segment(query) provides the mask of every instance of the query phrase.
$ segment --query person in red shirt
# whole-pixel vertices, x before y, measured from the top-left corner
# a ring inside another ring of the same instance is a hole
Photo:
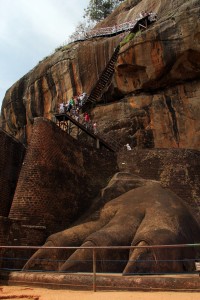
[[[89,114],[86,112],[84,116],[85,125],[87,129],[89,128],[89,124],[90,120]]]

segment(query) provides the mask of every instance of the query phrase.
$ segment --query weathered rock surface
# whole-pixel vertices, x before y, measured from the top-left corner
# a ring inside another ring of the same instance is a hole
[[[139,136],[139,147],[152,147],[167,148],[176,147],[196,149],[200,148],[199,125],[199,96],[200,84],[199,80],[200,70],[200,45],[199,41],[200,33],[199,13],[200,9],[198,0],[187,1],[183,0],[170,1],[166,0],[148,1],[143,0],[139,1],[124,1],[121,6],[106,19],[96,27],[111,26],[135,19],[141,11],[154,11],[159,15],[156,23],[144,31],[122,47],[118,59],[112,83],[106,95],[106,99],[113,104],[109,107],[98,108],[99,116],[96,109],[93,113],[98,120],[103,115],[100,125],[103,129],[102,133],[115,133],[118,139],[127,140],[129,135]],[[57,104],[68,99],[74,94],[84,91],[90,93],[101,73],[104,69],[116,46],[125,34],[116,36],[108,38],[98,38],[69,45],[63,48],[41,62],[7,91],[2,107],[2,126],[21,140],[25,130],[29,141],[34,117],[43,116],[51,119],[53,113],[57,108]],[[115,103],[118,99],[121,103]]]
[[[58,103],[65,102],[72,96],[84,91],[89,93],[92,87],[98,79],[99,74],[102,72],[109,58],[112,55],[114,47],[118,44],[119,37],[116,37],[111,40],[104,39],[99,41],[88,41],[69,45],[44,60],[37,66],[14,85],[11,88],[7,93],[3,102],[2,109],[2,122],[3,128],[9,131],[17,137],[21,139],[25,130],[29,142],[32,129],[33,120],[36,117],[44,116],[46,118],[51,119],[53,113],[57,111]]]

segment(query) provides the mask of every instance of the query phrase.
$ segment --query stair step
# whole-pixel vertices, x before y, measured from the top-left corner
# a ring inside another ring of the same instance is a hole
[[[118,57],[118,53],[120,49],[120,46],[118,45],[115,50],[110,60],[101,75],[95,86],[91,92],[86,102],[88,101],[89,102],[95,103],[100,97],[104,89],[108,84],[114,72],[114,68],[116,61]]]

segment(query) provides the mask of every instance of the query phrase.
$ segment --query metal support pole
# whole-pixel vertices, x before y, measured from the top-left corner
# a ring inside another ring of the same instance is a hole
[[[98,137],[96,140],[96,145],[97,149],[100,149],[100,143]]]
[[[93,248],[93,291],[96,292],[96,249]]]
[[[68,128],[68,133],[70,136],[71,132],[71,121],[68,121],[69,126],[68,124],[69,127]]]
[[[145,19],[145,20],[146,30],[148,25],[147,23],[147,19]]]

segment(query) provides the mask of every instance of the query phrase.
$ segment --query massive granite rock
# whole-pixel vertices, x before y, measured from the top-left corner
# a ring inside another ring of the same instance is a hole
[[[167,0],[127,0],[107,18],[99,24],[96,28],[111,26],[135,19],[141,11],[155,11],[158,15],[158,20],[146,30],[137,34],[121,47],[112,82],[104,96],[109,105],[102,105],[92,111],[93,118],[97,119],[101,133],[111,136],[115,135],[124,142],[129,141],[131,135],[135,139],[134,144],[140,147],[179,148],[200,149],[199,124],[199,89],[200,62],[199,58],[200,44],[199,0],[188,1],[182,0],[171,1]],[[85,91],[89,94],[109,60],[115,48],[128,32],[112,37],[104,37],[71,44],[64,47],[42,61],[32,70],[11,87],[7,92],[2,105],[2,127],[21,140],[25,131],[29,142],[34,117],[43,116],[50,119],[57,108],[58,103],[65,101],[75,94]]]

